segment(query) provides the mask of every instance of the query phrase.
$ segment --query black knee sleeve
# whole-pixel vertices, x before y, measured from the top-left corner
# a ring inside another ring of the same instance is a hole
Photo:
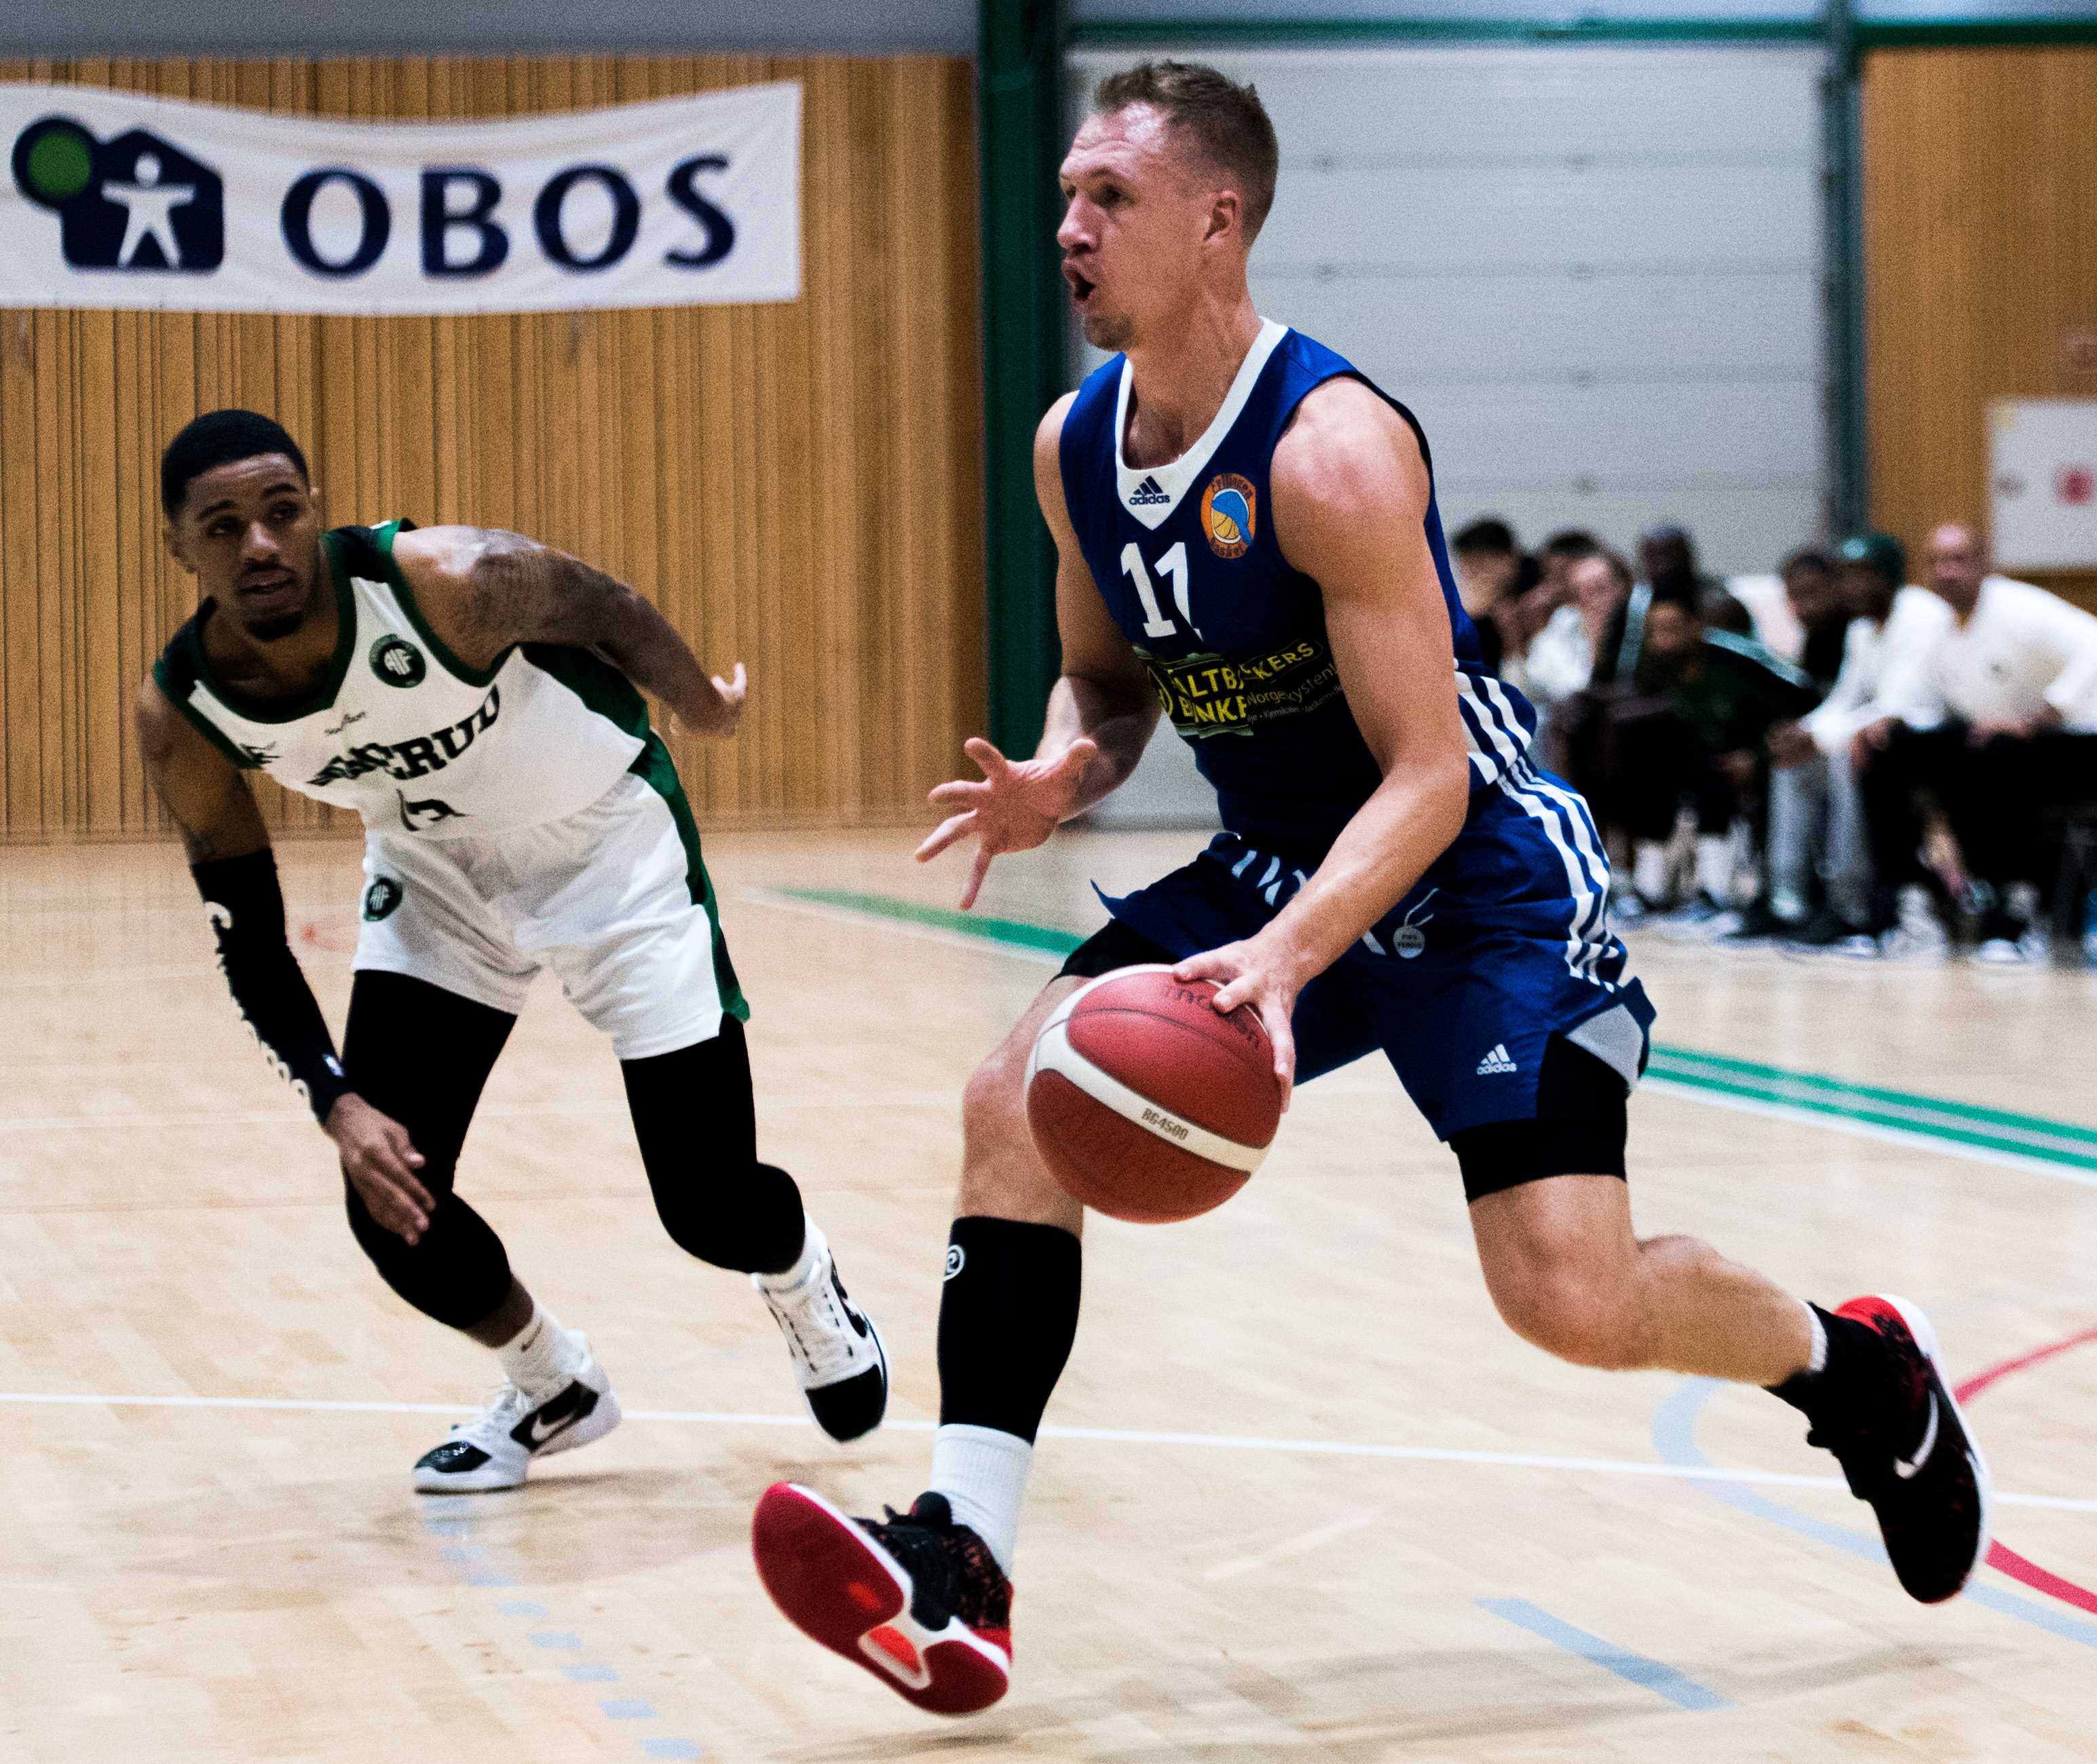
[[[786,1171],[757,1161],[751,1080],[742,1024],[725,1016],[719,1036],[663,1055],[621,1063],[634,1129],[659,1217],[672,1240],[689,1254],[716,1266],[746,1273],[777,1273],[791,1267],[800,1254],[804,1235],[803,1206],[799,1187]]]
[[[416,1310],[453,1328],[468,1329],[492,1315],[508,1295],[512,1277],[503,1245],[485,1220],[453,1193],[439,1193],[427,1230],[414,1246],[377,1222],[352,1186],[345,1180],[346,1207],[352,1232],[389,1287]]]

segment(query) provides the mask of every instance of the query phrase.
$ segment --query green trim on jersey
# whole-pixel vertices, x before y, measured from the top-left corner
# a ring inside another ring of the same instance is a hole
[[[189,691],[183,687],[169,665],[169,653],[165,652],[152,663],[151,675],[164,697],[185,718],[233,764],[239,770],[261,770],[260,762],[236,746],[221,730],[193,706]],[[193,670],[189,682],[192,688],[195,683]],[[182,657],[186,666],[190,658]]]
[[[414,522],[397,518],[372,529],[372,544],[383,562],[387,583],[415,631],[445,670],[470,685],[484,688],[493,683],[511,652],[506,647],[486,670],[469,666],[449,648],[428,624],[393,552],[394,541],[401,531],[414,530]]]
[[[522,646],[526,660],[572,691],[588,710],[605,717],[626,733],[646,740],[651,732],[646,705],[638,690],[624,674],[593,651],[570,645],[528,644]]]
[[[335,591],[338,624],[337,644],[327,666],[311,692],[294,701],[264,706],[246,701],[222,686],[212,675],[202,635],[201,613],[185,627],[190,661],[205,690],[234,714],[249,722],[268,724],[290,723],[332,707],[352,661],[357,627],[356,606],[341,549],[343,543],[336,530],[326,530],[320,535],[322,557]]]
[[[725,1013],[746,1023],[751,1013],[727,950],[714,892],[703,862],[698,827],[668,751],[659,735],[648,731],[643,750],[628,769],[663,797],[676,824],[688,859],[687,882],[692,900],[706,912],[711,928],[713,958],[717,989]]]

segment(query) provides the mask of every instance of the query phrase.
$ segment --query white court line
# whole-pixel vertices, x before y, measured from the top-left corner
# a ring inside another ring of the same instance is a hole
[[[1848,1491],[1841,1478],[1639,1460],[1602,1459],[1371,1443],[1048,1426],[1040,1430],[1043,1438],[1097,1443],[1450,1464]],[[367,1401],[177,1395],[126,1395],[88,1393],[0,1392],[0,1405],[146,1408],[299,1413],[459,1415],[476,1413],[467,1405]],[[625,1410],[624,1419],[638,1421],[770,1428],[806,1428],[806,1416],[733,1412]],[[2097,1513],[2097,1499],[1996,1493],[1993,1498],[2000,1504],[2066,1512]],[[883,1423],[891,1430],[930,1434],[937,1426],[931,1421],[904,1419]]]

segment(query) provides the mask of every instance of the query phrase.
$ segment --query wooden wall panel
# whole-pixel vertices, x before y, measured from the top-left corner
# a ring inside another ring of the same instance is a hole
[[[0,62],[0,79],[91,84],[282,111],[387,118],[460,118],[581,107],[790,77],[803,82],[803,295],[791,304],[444,319],[0,311],[0,839],[133,836],[162,830],[140,769],[129,708],[153,656],[195,605],[194,583],[164,557],[157,505],[157,455],[169,434],[201,409],[242,404],[275,413],[305,446],[332,522],[410,518],[514,526],[584,556],[654,597],[713,669],[748,664],[752,697],[736,743],[677,742],[677,759],[703,818],[716,824],[797,825],[911,819],[985,718],[973,71],[958,59],[729,57],[294,63]],[[272,826],[285,833],[341,829],[352,820],[261,781]]]
[[[2064,350],[2071,331],[2097,332],[2097,48],[1893,49],[1872,53],[1863,71],[1863,163],[1872,502],[1879,523],[1918,548],[1933,524],[1949,519],[1980,524],[1987,514],[1985,405],[1996,396],[2097,395],[2097,371],[2077,371]],[[2081,603],[2097,609],[2097,572],[2041,579]]]

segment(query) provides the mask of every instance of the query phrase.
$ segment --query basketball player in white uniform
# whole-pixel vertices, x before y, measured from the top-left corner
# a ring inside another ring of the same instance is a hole
[[[611,1386],[580,1333],[563,1327],[516,1278],[495,1232],[452,1188],[455,1164],[479,1094],[536,972],[550,967],[575,1006],[613,1043],[656,1207],[673,1241],[702,1260],[748,1273],[784,1332],[796,1378],[817,1424],[840,1441],[869,1431],[884,1414],[888,1369],[879,1336],[847,1294],[791,1177],[757,1160],[743,1000],[723,939],[690,810],[638,689],[647,689],[692,729],[732,735],[745,693],[743,671],[711,679],[650,604],[598,570],[514,533],[457,526],[323,529],[298,444],[266,416],[228,409],[198,417],[169,443],[161,470],[168,545],[203,590],[199,610],[169,644],[141,693],[138,717],[148,773],[178,827],[217,937],[220,963],[250,1029],[338,1148],[352,1231],[389,1285],[413,1307],[494,1350],[506,1377],[492,1404],[418,1461],[414,1487],[433,1493],[513,1487],[534,1457],[600,1439],[619,1418]],[[368,830],[356,978],[341,1057],[291,951],[269,838],[243,771],[361,814]]]

